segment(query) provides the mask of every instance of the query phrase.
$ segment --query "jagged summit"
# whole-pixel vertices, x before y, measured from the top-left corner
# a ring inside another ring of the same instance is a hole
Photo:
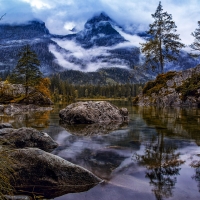
[[[113,20],[104,12],[99,13],[101,14],[97,14],[86,22],[86,24],[92,24],[104,21],[105,22],[112,22]]]
[[[114,22],[106,13],[102,12],[100,14],[96,15],[90,19],[85,23],[84,30],[81,31],[75,34],[71,34],[65,38],[76,41],[78,43],[84,48],[88,49],[88,48],[104,46],[106,46],[104,47],[116,45],[122,42],[126,41],[123,36],[122,36],[117,32],[113,26]]]
[[[15,67],[18,59],[18,53],[24,45],[29,44],[31,47],[37,54],[41,64],[40,70],[46,75],[60,72],[64,70],[68,70],[65,76],[67,80],[72,80],[73,83],[87,84],[88,82],[98,84],[103,82],[106,83],[124,83],[130,79],[126,78],[132,76],[132,82],[136,83],[143,82],[152,78],[152,73],[140,70],[140,67],[134,68],[134,66],[141,66],[143,59],[137,43],[142,37],[146,40],[146,35],[142,34],[141,35],[136,32],[132,33],[128,33],[113,20],[104,11],[95,15],[86,22],[83,30],[78,32],[74,29],[72,34],[62,36],[50,34],[43,21],[35,19],[25,23],[19,24],[0,24],[0,45],[1,54],[0,59],[0,75],[11,70]],[[172,70],[177,69],[189,68],[196,65],[198,61],[188,58],[187,54],[181,53],[181,56],[176,65],[172,64],[167,66]],[[92,73],[83,78],[86,73],[78,72],[78,70]],[[134,69],[133,73],[130,69]]]

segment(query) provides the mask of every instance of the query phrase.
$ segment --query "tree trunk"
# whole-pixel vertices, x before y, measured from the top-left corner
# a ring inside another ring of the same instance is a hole
[[[162,50],[162,42],[160,38],[159,43],[159,47],[160,55],[160,59],[161,73],[165,72],[164,71],[163,61]]]

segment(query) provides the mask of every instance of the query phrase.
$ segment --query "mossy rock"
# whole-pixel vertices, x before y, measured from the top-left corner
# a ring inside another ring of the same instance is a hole
[[[149,96],[153,93],[158,94],[161,89],[161,88],[166,87],[167,87],[167,81],[172,79],[176,74],[176,72],[174,71],[169,71],[171,72],[166,72],[168,73],[158,75],[154,81],[150,81],[144,86],[143,91],[142,91],[144,95],[148,95]]]

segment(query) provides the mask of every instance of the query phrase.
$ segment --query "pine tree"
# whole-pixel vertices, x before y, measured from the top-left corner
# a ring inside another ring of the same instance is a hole
[[[199,54],[197,53],[196,52],[200,51],[200,21],[198,21],[198,27],[192,34],[192,35],[195,39],[194,38],[194,42],[189,46],[195,51],[195,54],[192,53],[191,55],[194,57],[199,57],[200,56],[200,52]]]
[[[25,88],[25,95],[27,98],[29,87],[35,87],[39,82],[42,76],[42,74],[39,69],[38,67],[40,66],[40,62],[37,57],[36,53],[32,51],[31,50],[29,44],[22,49],[22,50],[19,55],[20,55],[20,59],[18,61],[17,65],[14,69],[11,75],[10,79],[11,83],[22,83]]]
[[[168,12],[164,12],[160,1],[156,11],[152,16],[154,18],[154,22],[153,23],[149,25],[149,29],[147,32],[148,35],[150,35],[150,39],[145,43],[141,44],[142,45],[142,49],[141,49],[145,56],[146,57],[145,64],[152,67],[153,68],[158,68],[159,72],[163,73],[165,63],[177,60],[177,59],[180,49],[184,47],[185,45],[180,42],[179,34],[175,33],[177,27],[172,19],[172,15],[167,13]]]

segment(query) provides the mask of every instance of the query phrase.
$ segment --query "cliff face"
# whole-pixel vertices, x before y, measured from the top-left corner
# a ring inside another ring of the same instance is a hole
[[[198,67],[193,68],[180,72],[169,72],[165,74],[158,75],[155,81],[151,81],[146,84],[143,90],[143,92],[134,99],[134,103],[135,103],[142,106],[148,106],[153,105],[165,107],[168,106],[183,106],[196,107],[200,106],[200,65],[196,66]]]

